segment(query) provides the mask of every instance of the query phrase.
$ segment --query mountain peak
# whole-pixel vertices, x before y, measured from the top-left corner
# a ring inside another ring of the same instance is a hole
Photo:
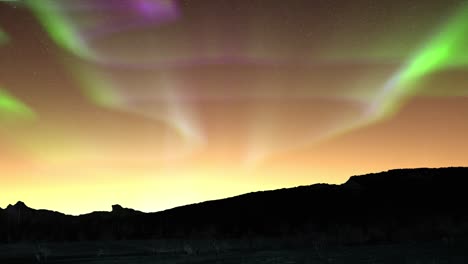
[[[113,205],[112,206],[112,212],[120,212],[124,210],[124,209],[121,205],[117,204]]]
[[[17,210],[24,209],[22,210],[26,209],[30,209],[24,202],[20,201],[17,202],[17,203],[13,205],[9,204],[6,209],[11,209],[9,210],[13,209]]]
[[[114,204],[113,206],[112,204],[112,211],[110,212],[117,214],[129,214],[136,213],[140,213],[142,212],[129,208],[122,207],[122,206],[118,204]]]
[[[24,202],[20,201],[18,201],[14,206],[14,207],[21,208],[28,208]]]

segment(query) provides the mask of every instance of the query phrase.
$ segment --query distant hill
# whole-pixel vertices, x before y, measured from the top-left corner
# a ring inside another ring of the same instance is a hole
[[[352,177],[342,185],[319,184],[271,191],[256,192],[225,199],[184,206],[156,213],[144,213],[114,205],[111,212],[95,212],[79,216],[71,216],[52,211],[31,209],[21,202],[0,210],[0,242],[5,243],[24,241],[69,241],[178,238],[188,239],[197,238],[221,239],[232,238],[250,239],[259,237],[274,238],[296,237],[303,242],[320,237],[339,243],[380,243],[421,240],[444,239],[468,235],[468,217],[467,202],[468,168],[451,168],[423,169],[402,169],[385,172]]]

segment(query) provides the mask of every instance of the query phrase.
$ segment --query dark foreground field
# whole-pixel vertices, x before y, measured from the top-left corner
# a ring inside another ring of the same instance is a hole
[[[190,241],[168,240],[164,241],[135,241],[52,243],[0,245],[0,263],[10,264],[17,263],[56,263],[137,264],[156,263],[160,264],[195,263],[201,264],[208,263],[256,264],[265,263],[279,264],[306,263],[344,263],[348,264],[359,263],[409,263],[413,264],[424,263],[434,264],[445,263],[468,263],[468,241],[441,241],[418,243],[410,243],[391,245],[359,246],[332,246],[325,243],[313,243],[309,246],[298,248],[279,246],[281,241],[255,241],[254,250],[252,244],[241,241],[228,241],[214,242],[206,240]]]

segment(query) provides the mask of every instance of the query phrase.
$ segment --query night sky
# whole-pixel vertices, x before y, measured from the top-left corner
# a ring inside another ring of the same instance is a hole
[[[181,205],[256,191],[317,183],[342,183],[351,175],[398,168],[468,166],[468,4],[464,1],[423,1],[237,0],[0,0],[0,208],[20,200],[32,207],[51,209],[73,214],[110,209],[110,205],[116,203],[144,211],[156,211]]]

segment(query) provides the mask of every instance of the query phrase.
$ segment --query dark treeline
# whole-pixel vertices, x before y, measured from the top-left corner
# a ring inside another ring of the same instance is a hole
[[[468,213],[466,201],[466,191],[468,180],[468,168],[444,168],[442,169],[408,169],[351,177],[345,184],[339,185],[322,184],[270,191],[251,193],[231,198],[190,205],[155,213],[144,213],[114,205],[111,212],[96,212],[79,216],[71,216],[52,211],[31,209],[21,202],[0,210],[0,243],[44,241],[132,240],[159,239],[224,239],[293,238],[305,242],[319,238],[343,244],[370,243],[385,243],[441,239],[447,240],[468,235]]]

